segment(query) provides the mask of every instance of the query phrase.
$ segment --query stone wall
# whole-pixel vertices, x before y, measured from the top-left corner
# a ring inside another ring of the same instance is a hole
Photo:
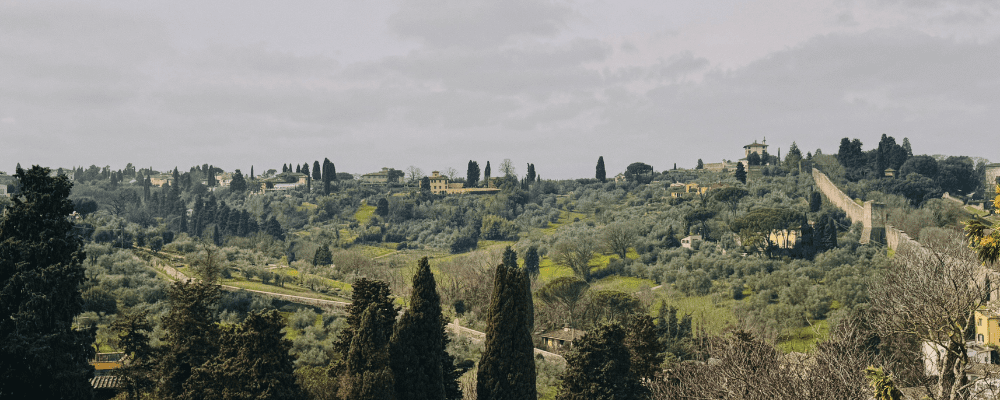
[[[865,222],[865,209],[844,193],[832,183],[828,177],[817,169],[813,167],[812,174],[815,182],[817,186],[830,202],[835,205],[846,213],[848,218],[853,222]]]
[[[884,243],[893,250],[897,250],[902,246],[909,245],[919,249],[921,246],[918,242],[910,237],[904,232],[886,223],[886,213],[884,205],[870,201],[864,203],[864,206],[858,205],[855,201],[845,194],[830,181],[828,177],[817,169],[813,168],[812,173],[816,185],[829,201],[845,212],[852,222],[862,222],[864,228],[860,243],[866,243],[873,241]]]

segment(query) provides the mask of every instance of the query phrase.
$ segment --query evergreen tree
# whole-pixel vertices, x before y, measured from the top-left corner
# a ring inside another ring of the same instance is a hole
[[[311,192],[311,181],[312,181],[309,169],[308,161],[307,163],[303,164],[301,168],[301,173],[305,174],[306,175],[307,185],[307,193]]]
[[[391,370],[388,343],[390,331],[384,330],[387,325],[391,327],[395,317],[384,314],[377,304],[371,304],[364,312],[357,330],[351,341],[346,360],[346,368],[345,381],[340,390],[341,398],[349,400],[389,400],[396,399],[393,371]]]
[[[145,201],[149,201],[151,194],[151,181],[149,176],[147,175],[142,182],[143,186],[143,200]]]
[[[130,361],[115,371],[116,375],[120,377],[128,400],[139,400],[142,394],[148,392],[153,389],[154,381],[153,369],[155,365],[154,351],[150,344],[149,334],[153,332],[153,326],[149,321],[147,309],[142,311],[130,311],[118,313],[110,328],[115,335],[116,347]]]
[[[640,383],[640,377],[631,373],[630,352],[626,345],[626,331],[622,326],[616,323],[602,325],[575,341],[575,348],[566,355],[567,367],[561,377],[561,384],[556,398],[560,400],[610,400],[645,399],[646,390]]]
[[[606,182],[606,173],[605,164],[603,156],[599,156],[596,168],[596,179],[603,183]]]
[[[312,179],[316,181],[322,181],[322,177],[323,171],[321,171],[319,161],[317,160],[318,161],[314,161],[312,169]]]
[[[466,179],[466,187],[472,188],[477,187],[480,177],[480,169],[478,163],[475,161],[469,160],[468,165]]]
[[[301,165],[296,164],[295,173],[302,173],[301,169]]]
[[[164,339],[166,343],[160,361],[160,380],[157,392],[161,398],[179,398],[185,393],[184,385],[192,375],[192,370],[202,365],[217,354],[218,327],[215,321],[215,309],[220,296],[218,286],[197,282],[185,282],[177,281],[166,291],[170,302],[170,311],[163,319],[163,327],[166,332]]]
[[[250,175],[247,177],[250,179],[255,179],[254,168],[255,167],[251,166]]]
[[[317,266],[328,266],[332,264],[332,255],[330,251],[328,246],[324,245],[320,245],[317,249],[314,255],[313,264]]]
[[[664,360],[663,354],[664,346],[660,341],[658,333],[652,317],[644,314],[637,314],[630,317],[625,327],[626,331],[625,344],[630,353],[630,374],[643,379],[652,380],[658,372],[662,370],[661,365]]]
[[[233,174],[232,179],[230,183],[230,191],[237,193],[244,193],[247,189],[247,184],[242,174],[239,169],[236,169]]]
[[[529,314],[528,298],[524,295],[531,289],[525,287],[528,281],[526,272],[522,269],[512,268],[502,264],[496,267],[493,292],[486,316],[487,324],[485,345],[479,365],[477,384],[477,395],[480,400],[523,399],[532,399],[536,397],[534,351],[531,333],[533,322],[533,315]]]
[[[799,165],[803,158],[800,150],[797,146],[797,144],[793,141],[785,157],[785,165],[786,169],[790,172],[799,170]]]
[[[818,212],[821,207],[822,203],[822,195],[817,191],[810,192],[809,205],[810,212]]]
[[[910,142],[908,138],[904,137],[903,141],[901,146],[907,157],[912,157],[913,155],[912,148]]]
[[[484,177],[483,179],[484,183],[484,187],[490,187],[491,166],[490,165],[489,161],[487,161],[487,163],[484,169]]]
[[[704,168],[704,164],[702,160],[703,159],[698,159],[696,167],[696,169],[700,169],[699,170]]]
[[[325,158],[323,162],[322,173],[322,178],[324,195],[329,195],[331,188],[331,181],[335,179],[335,171],[332,166],[333,165],[328,158]]]
[[[264,231],[275,238],[279,240],[285,240],[285,232],[278,221],[272,216],[265,222]]]
[[[89,399],[92,394],[89,378],[93,375],[93,369],[87,362],[93,355],[94,330],[78,330],[73,328],[73,318],[84,310],[80,287],[85,279],[83,264],[84,255],[80,238],[72,233],[73,224],[67,217],[73,210],[73,203],[68,199],[72,185],[65,176],[49,177],[50,169],[34,166],[29,170],[17,169],[15,175],[20,185],[20,195],[11,197],[12,203],[0,217],[0,331],[0,397],[15,399]]]
[[[380,281],[362,278],[355,281],[352,285],[352,300],[350,305],[346,307],[347,315],[345,319],[346,325],[337,339],[334,343],[334,348],[341,356],[341,360],[346,360],[354,337],[361,324],[362,315],[371,305],[375,305],[379,315],[376,319],[381,325],[376,328],[382,332],[386,332],[387,337],[392,331],[396,316],[398,312],[398,308],[394,306],[390,294],[390,290],[387,283]],[[335,365],[335,369],[342,367]]]
[[[747,175],[746,171],[743,165],[743,163],[738,163],[736,169],[735,176],[737,180],[741,183],[745,184],[746,183]]]
[[[222,234],[221,233],[218,225],[214,225],[213,228],[212,238],[213,242],[216,246],[222,246],[223,244]]]
[[[375,214],[383,217],[387,216],[389,211],[388,208],[388,200],[384,197],[378,199],[376,209],[374,212]]]
[[[536,276],[540,273],[540,259],[537,246],[532,246],[527,249],[524,258],[525,268],[531,276]]]
[[[410,300],[410,307],[405,311],[396,325],[391,341],[390,353],[392,370],[395,379],[396,397],[401,399],[425,400],[445,400],[445,371],[455,368],[453,364],[446,365],[445,335],[442,328],[444,321],[434,278],[426,256],[418,262],[418,267],[413,279],[413,289]]]
[[[218,354],[206,363],[193,369],[191,378],[184,385],[186,399],[225,399],[242,400],[261,399],[288,400],[301,399],[303,394],[296,381],[292,356],[289,352],[292,346],[290,341],[284,338],[282,330],[285,326],[284,320],[277,310],[253,311],[239,324],[224,328],[220,336]]]
[[[533,164],[529,163],[527,167],[527,169],[526,178],[528,183],[532,183],[535,182],[536,176],[535,167]]]

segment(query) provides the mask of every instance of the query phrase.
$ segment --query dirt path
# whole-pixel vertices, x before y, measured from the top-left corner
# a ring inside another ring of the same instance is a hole
[[[298,296],[255,290],[241,288],[227,285],[220,285],[224,290],[231,291],[237,291],[242,290],[268,296],[282,300],[319,307],[324,309],[340,311],[344,311],[351,303],[338,301],[320,299]],[[475,341],[481,342],[485,340],[486,334],[469,328],[460,326],[458,318],[452,322],[446,325],[447,329],[460,336],[468,337]],[[185,281],[190,281],[195,279],[184,274],[171,266],[161,262],[157,262],[166,274],[176,280]],[[546,360],[552,362],[560,362],[565,363],[565,359],[560,355],[535,348],[535,354],[540,354]],[[180,257],[173,257],[176,259],[182,258]]]

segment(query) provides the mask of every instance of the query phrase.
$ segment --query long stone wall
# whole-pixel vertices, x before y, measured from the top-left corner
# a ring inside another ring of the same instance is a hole
[[[910,245],[920,249],[921,245],[904,232],[888,224],[886,218],[884,205],[870,201],[861,206],[835,186],[827,176],[814,167],[812,173],[816,185],[829,201],[845,212],[852,222],[862,222],[864,229],[860,242],[867,243],[873,240],[881,243],[884,242],[889,248],[896,250],[905,245]]]
[[[865,222],[864,208],[844,193],[832,183],[828,177],[817,169],[813,167],[812,173],[815,183],[822,193],[826,196],[828,200],[846,213],[848,218],[853,222]]]

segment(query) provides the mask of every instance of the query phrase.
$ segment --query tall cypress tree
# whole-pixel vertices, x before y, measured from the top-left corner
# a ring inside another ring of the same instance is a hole
[[[312,169],[312,176],[313,180],[320,181],[322,181],[322,170],[320,169],[320,165],[318,160],[314,161]]]
[[[477,186],[480,178],[480,169],[478,163],[475,161],[470,160],[468,163],[466,179],[466,187],[472,188]]]
[[[16,169],[16,176],[20,184],[20,192],[0,218],[0,333],[0,398],[89,399],[92,395],[89,379],[94,373],[87,361],[93,356],[94,331],[73,329],[73,318],[84,309],[80,286],[85,279],[82,263],[84,257],[81,240],[72,233],[73,224],[67,217],[73,210],[73,203],[68,199],[72,185],[65,176],[49,177],[50,169],[34,166],[30,170]]]
[[[387,337],[392,331],[398,309],[393,303],[390,297],[390,290],[387,283],[381,281],[362,278],[352,283],[352,300],[350,305],[346,307],[347,315],[345,319],[347,326],[342,330],[338,340],[334,342],[334,350],[341,354],[342,360],[346,360],[355,334],[360,327],[362,315],[369,306],[374,304],[382,317],[377,320],[383,322],[379,329],[387,333]]]
[[[192,375],[192,369],[202,365],[217,354],[217,348],[219,332],[215,319],[215,307],[220,297],[219,286],[196,282],[176,282],[167,291],[170,302],[170,311],[163,319],[163,326],[166,332],[165,339],[167,345],[160,359],[160,384],[157,390],[161,398],[179,398],[184,392],[184,385]]]
[[[530,275],[537,276],[540,271],[540,259],[537,246],[530,246],[526,252],[524,258],[525,268]]]
[[[596,168],[596,176],[595,174],[596,179],[602,182],[606,182],[606,173],[605,164],[603,158],[603,156],[599,156]]]
[[[385,315],[377,304],[370,304],[363,314],[358,328],[351,341],[346,360],[346,383],[341,387],[340,398],[352,400],[389,400],[396,399],[393,371],[391,370],[388,343],[390,331],[383,329],[394,321],[394,316]]]
[[[434,277],[431,272],[427,256],[418,261],[418,267],[413,279],[413,289],[409,306],[396,325],[391,341],[390,349],[392,370],[395,380],[396,395],[398,399],[429,400],[445,400],[444,371],[455,366],[444,364],[445,346],[444,333],[442,329],[443,317]]]
[[[489,187],[490,185],[491,167],[489,161],[487,161],[487,163],[484,169],[484,177],[483,179],[484,183],[484,187]]]
[[[534,318],[529,312],[525,294],[529,289],[525,287],[528,281],[525,270],[501,265],[497,266],[491,302],[487,311],[487,326],[485,346],[479,365],[477,384],[477,395],[480,400],[510,400],[532,399],[537,396],[535,384],[536,379],[531,332]]]
[[[741,183],[745,184],[746,183],[747,175],[746,171],[743,165],[743,163],[738,163],[736,168],[735,175],[736,179]],[[757,153],[753,153],[751,154],[755,154]]]

